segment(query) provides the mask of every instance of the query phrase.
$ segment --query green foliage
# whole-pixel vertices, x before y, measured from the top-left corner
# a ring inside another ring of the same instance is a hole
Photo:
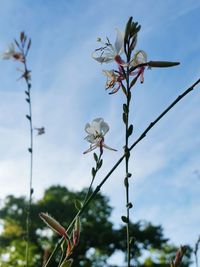
[[[108,203],[108,198],[99,193],[94,200],[85,211],[81,219],[81,232],[79,244],[72,254],[74,261],[72,266],[95,267],[103,267],[108,266],[107,260],[112,254],[118,250],[124,252],[126,251],[126,241],[123,239],[126,231],[124,223],[119,229],[114,229],[113,224],[110,220],[112,209]],[[45,191],[43,198],[37,201],[32,203],[31,214],[30,237],[30,267],[41,267],[44,259],[49,254],[60,237],[53,233],[42,221],[39,217],[39,213],[46,212],[50,214],[62,225],[67,228],[77,211],[74,205],[75,201],[83,201],[87,190],[79,192],[73,192],[64,187],[58,186],[52,186]],[[3,223],[3,231],[0,237],[0,261],[3,267],[8,267],[24,266],[26,236],[25,232],[26,224],[27,200],[22,197],[7,196],[0,211],[0,217]],[[161,226],[155,226],[146,222],[141,221],[134,224],[130,223],[130,232],[133,239],[131,246],[131,255],[139,260],[132,262],[138,266],[168,266],[165,264],[170,262],[171,257],[175,255],[176,247],[168,245],[168,241],[163,235],[163,230]],[[148,257],[141,260],[144,251],[149,252]],[[51,266],[53,267],[58,266],[59,256],[55,261]],[[184,266],[188,266],[188,260],[190,256],[189,254]]]

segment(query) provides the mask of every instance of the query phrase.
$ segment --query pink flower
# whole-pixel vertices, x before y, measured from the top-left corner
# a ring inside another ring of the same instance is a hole
[[[119,71],[119,72],[112,70],[103,70],[104,75],[107,77],[106,85],[106,89],[112,89],[112,91],[108,94],[113,94],[117,92],[118,92],[119,88],[120,90],[122,80],[124,80],[124,78],[123,74]]]
[[[129,64],[129,66],[138,67],[136,66],[144,63],[147,63],[147,54],[142,50],[138,50],[134,55],[134,56],[131,60]],[[139,66],[135,71],[131,72],[132,77],[133,76],[137,76],[140,77],[140,82],[143,83],[144,81],[144,74],[145,66]]]

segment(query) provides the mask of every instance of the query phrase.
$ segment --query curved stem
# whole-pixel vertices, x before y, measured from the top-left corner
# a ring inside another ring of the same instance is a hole
[[[76,215],[70,224],[67,230],[71,228],[76,220],[77,216],[80,216],[84,211],[88,205],[94,198],[100,190],[101,188],[115,170],[121,163],[124,160],[126,153],[130,153],[133,149],[146,135],[158,122],[164,116],[183,98],[189,93],[200,83],[200,79],[199,78],[196,82],[187,89],[172,102],[156,119],[152,122],[150,124],[142,133],[136,140],[128,149],[128,151],[123,154],[120,158],[114,165],[112,168],[102,180],[101,183],[100,183],[89,197],[82,208]],[[54,257],[58,250],[60,245],[62,242],[64,238],[61,238],[56,245],[54,249],[44,267],[48,267],[50,263],[52,263]]]

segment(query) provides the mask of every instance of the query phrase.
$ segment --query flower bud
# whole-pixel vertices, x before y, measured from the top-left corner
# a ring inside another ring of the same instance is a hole
[[[39,214],[40,217],[47,225],[48,226],[55,232],[66,238],[66,229],[62,226],[61,226],[59,222],[58,222],[47,213],[43,213],[43,212]]]

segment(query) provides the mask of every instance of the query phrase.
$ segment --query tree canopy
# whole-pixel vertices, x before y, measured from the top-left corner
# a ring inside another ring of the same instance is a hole
[[[93,267],[111,266],[107,262],[108,258],[116,252],[126,252],[126,247],[125,234],[126,230],[123,222],[117,230],[110,218],[112,210],[107,197],[99,193],[81,217],[81,232],[80,241],[72,256],[74,260],[74,266]],[[66,187],[58,186],[52,186],[44,192],[44,196],[40,199],[33,202],[31,209],[30,240],[30,267],[41,267],[60,237],[52,232],[43,222],[38,215],[42,212],[47,212],[51,215],[66,228],[74,217],[76,215],[75,200],[83,201],[86,193],[86,189],[79,192],[69,191]],[[3,207],[0,210],[0,216],[3,226],[3,230],[0,236],[0,261],[3,267],[25,266],[26,225],[27,202],[26,198],[10,195],[5,198]],[[176,253],[177,247],[170,244],[168,239],[164,237],[162,226],[153,226],[150,222],[142,221],[130,224],[130,230],[132,237],[131,254],[133,259],[132,266],[169,266],[169,262]],[[184,260],[184,266],[189,266],[190,260],[191,249],[188,248],[188,253]],[[58,266],[53,262],[52,267]],[[56,261],[59,261],[59,254]]]

